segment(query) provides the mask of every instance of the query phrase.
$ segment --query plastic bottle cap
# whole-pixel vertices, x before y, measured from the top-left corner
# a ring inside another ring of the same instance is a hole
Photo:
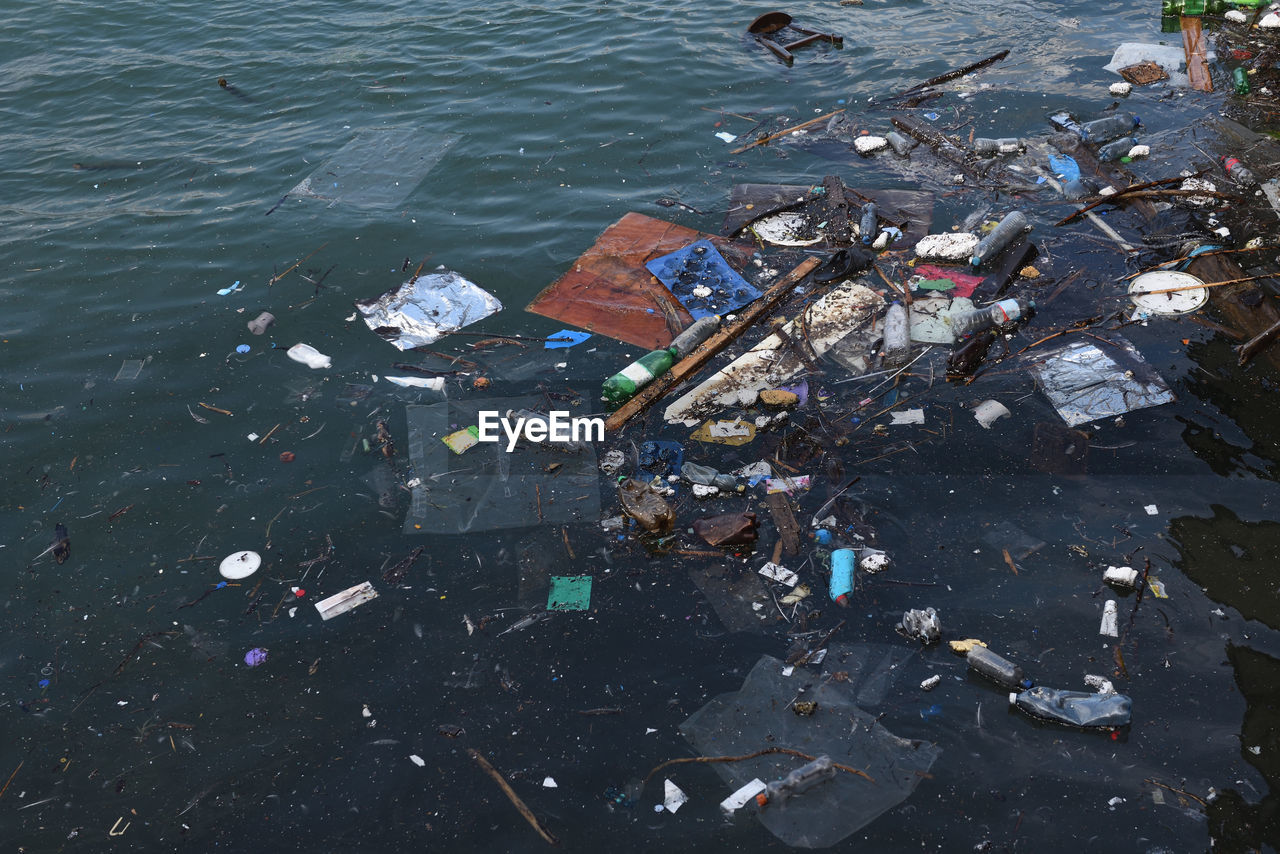
[[[1008,696],[1010,705],[1016,705],[1018,694],[1014,692],[1010,692]]]

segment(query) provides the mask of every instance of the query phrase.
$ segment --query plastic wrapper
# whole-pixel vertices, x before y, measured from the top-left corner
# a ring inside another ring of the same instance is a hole
[[[1142,357],[1133,345],[1124,339],[1103,340],[1093,338],[1074,342],[1037,356],[1030,369],[1050,401],[1069,426],[1073,426],[1126,413],[1132,410],[1156,406],[1173,401],[1176,397],[1161,377]]]
[[[502,302],[456,272],[441,267],[429,274],[418,276],[376,298],[358,301],[354,304],[370,329],[402,351],[428,345],[447,335],[502,310]]]
[[[364,208],[391,208],[402,203],[435,165],[462,137],[456,134],[434,134],[415,128],[364,130],[289,191],[286,196],[341,203]]]

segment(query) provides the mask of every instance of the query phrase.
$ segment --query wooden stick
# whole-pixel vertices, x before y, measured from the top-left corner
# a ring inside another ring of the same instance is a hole
[[[258,443],[261,445],[266,443],[274,432],[279,429],[280,425],[278,422],[267,434],[260,439]]]
[[[908,89],[904,90],[889,100],[895,100],[929,87],[952,80],[981,69],[1000,61],[1007,57],[1009,50],[1003,50],[997,54],[958,69],[953,70],[929,79]]]
[[[546,842],[554,846],[558,846],[558,839],[547,830],[497,770],[480,754],[476,750],[468,748],[468,753],[491,778],[495,780],[508,798],[526,820]]]
[[[1135,191],[1147,189],[1185,181],[1185,177],[1180,176],[1174,178],[1162,179],[1133,185],[1118,190],[1114,193],[1100,198],[1088,204],[1056,223],[1055,228],[1068,224],[1098,206],[1115,200]],[[1207,191],[1200,191],[1200,194],[1208,194]]]
[[[0,788],[0,796],[1,798],[14,778],[26,762],[24,758],[15,769],[6,782],[3,788]]]
[[[1269,344],[1280,332],[1280,320],[1245,343],[1236,348],[1238,356],[1238,365],[1243,366],[1260,350]]]
[[[742,147],[732,150],[730,154],[739,154],[759,145],[763,145],[796,131],[801,130],[846,111],[843,108],[785,129],[776,133],[762,137]]]
[[[810,257],[803,261],[771,287],[769,291],[739,314],[736,321],[730,326],[722,329],[673,366],[671,371],[656,379],[606,419],[606,431],[616,431],[663,396],[674,385],[698,370],[778,303],[821,262],[816,258]]]
[[[1194,285],[1186,285],[1147,291],[1130,292],[1129,296],[1136,296],[1155,295],[1207,288],[1256,280],[1275,278],[1277,274],[1264,274]]]
[[[329,241],[326,242],[309,254],[292,265],[281,273],[272,277],[268,281],[268,286],[271,286],[307,260],[327,246]]]
[[[708,757],[704,756],[679,758],[666,761],[653,768],[645,778],[643,782],[647,783],[653,776],[663,769],[672,765],[690,763],[712,763],[744,761],[766,755],[783,754],[807,760],[812,762],[816,757],[789,748],[777,747],[770,747],[752,753],[739,756]],[[874,778],[865,772],[847,765],[833,762],[832,767],[851,773],[873,782]]]

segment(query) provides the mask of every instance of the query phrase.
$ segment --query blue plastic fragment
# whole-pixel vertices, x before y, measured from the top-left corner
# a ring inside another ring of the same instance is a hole
[[[714,315],[725,315],[759,298],[761,293],[728,264],[709,240],[701,239],[675,252],[647,261],[645,266],[674,296],[695,320]],[[707,288],[711,292],[704,296],[695,295],[695,289],[700,287]]]
[[[240,280],[236,280],[231,286],[218,290],[216,294],[224,296],[243,290]]]
[[[939,114],[935,112],[924,113],[924,117],[930,121],[935,121],[939,118]]]
[[[245,653],[244,660],[247,666],[254,667],[261,665],[267,660],[268,652],[265,648],[254,648]]]
[[[564,329],[550,335],[545,343],[545,349],[558,349],[571,347],[584,341],[591,337],[591,333]]]
[[[1064,183],[1076,180],[1080,178],[1079,166],[1071,156],[1059,154],[1050,154],[1048,160],[1053,173],[1060,177]]]
[[[38,682],[38,686],[42,688],[47,687],[50,683],[50,679],[42,679]]]
[[[246,344],[241,344],[236,347],[236,353],[244,354],[250,352],[250,346]]]

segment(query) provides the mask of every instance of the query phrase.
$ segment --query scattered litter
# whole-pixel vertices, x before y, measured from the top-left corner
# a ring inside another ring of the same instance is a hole
[[[790,477],[765,478],[766,494],[793,494],[806,491],[810,488],[811,478],[808,474]]]
[[[426,763],[423,758],[415,754],[411,754],[409,758],[416,766],[420,767],[424,767]]]
[[[268,650],[264,648],[258,647],[250,650],[245,654],[244,659],[245,664],[249,667],[256,667],[266,662],[268,655]]]
[[[315,607],[325,621],[349,611],[373,599],[377,598],[378,594],[370,582],[367,581],[349,588],[315,603]]]
[[[937,687],[941,683],[942,677],[936,674],[924,680],[920,684],[920,688],[926,692],[931,691]]]
[[[331,359],[306,343],[298,343],[288,349],[287,354],[290,359],[305,364],[312,369],[331,368]]]
[[[477,322],[501,310],[503,306],[499,300],[458,273],[441,266],[431,273],[415,277],[375,298],[356,301],[355,306],[369,328],[401,351],[431,344],[448,334]]]
[[[557,783],[552,777],[548,776],[544,778],[542,785],[545,788],[559,788]]]
[[[1158,515],[1158,509],[1157,505],[1153,504],[1144,505],[1144,509],[1147,515]]]
[[[990,429],[993,423],[1000,418],[1011,415],[1010,411],[999,401],[989,399],[978,404],[973,411],[974,417],[983,428]]]

